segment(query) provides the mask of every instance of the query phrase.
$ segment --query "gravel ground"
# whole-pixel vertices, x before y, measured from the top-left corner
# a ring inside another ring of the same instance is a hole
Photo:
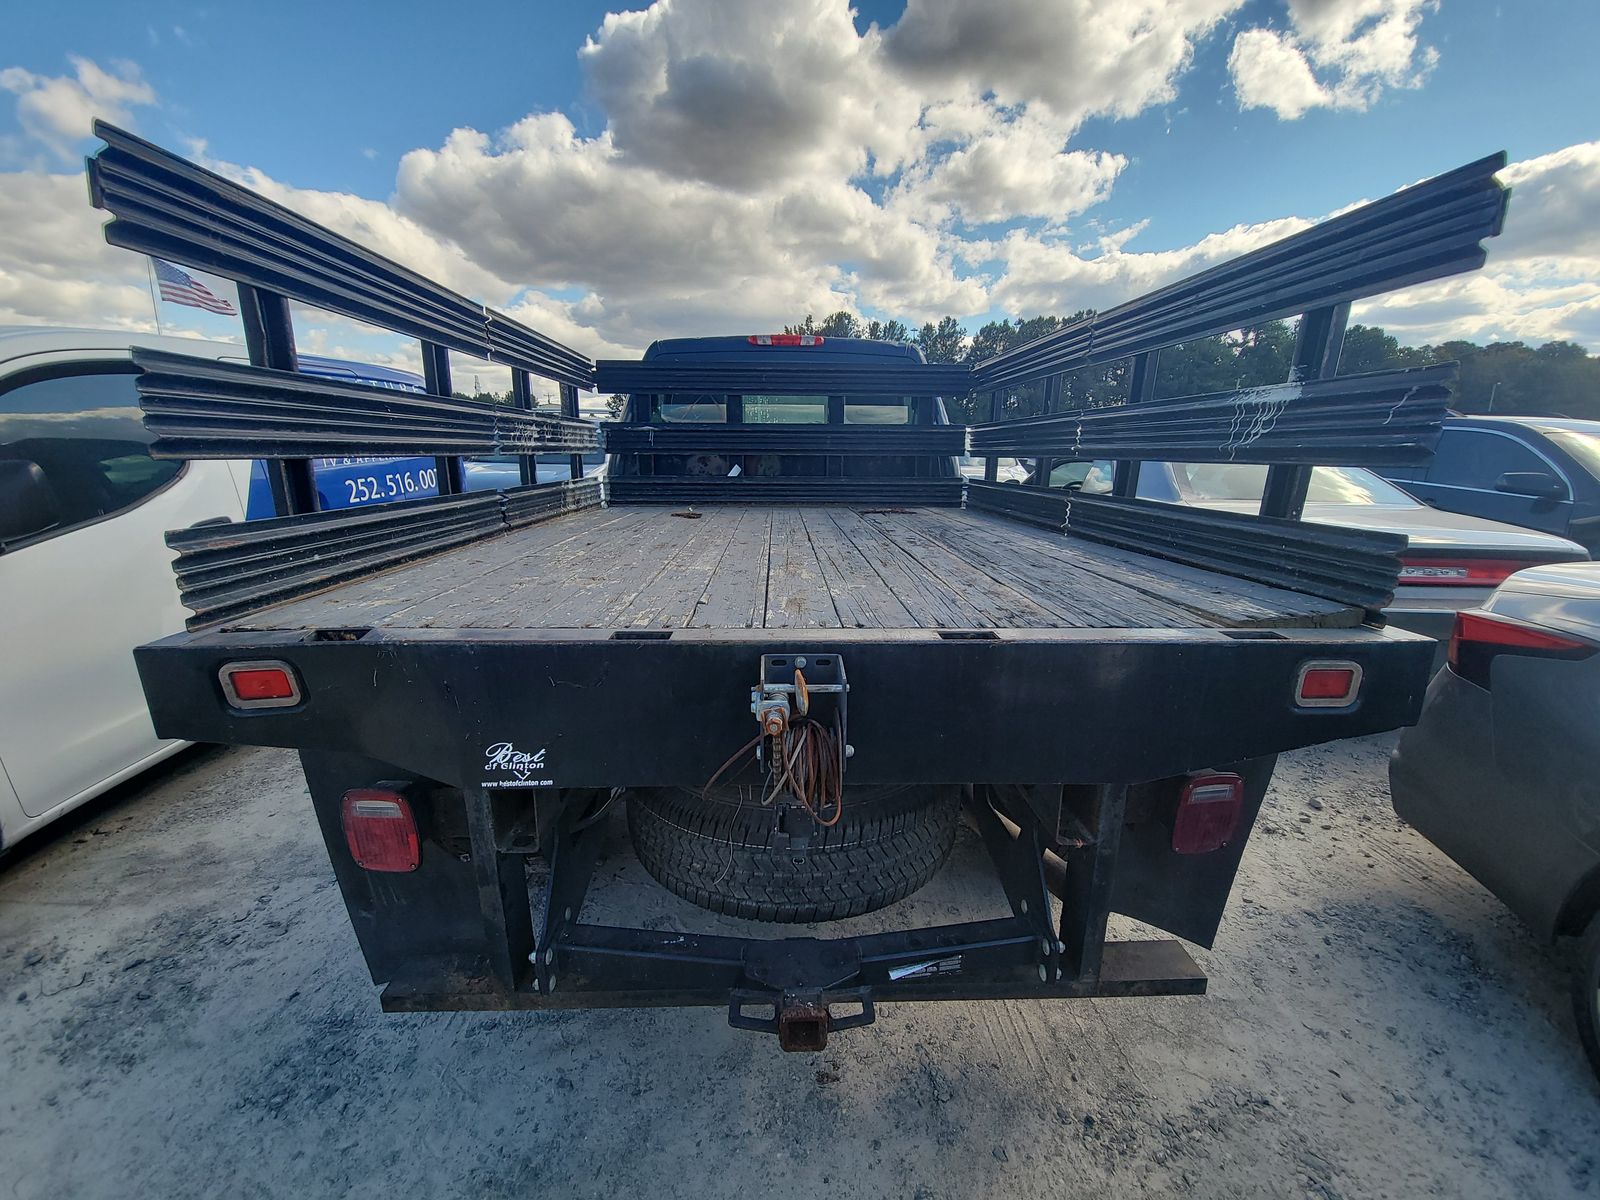
[[[1491,897],[1392,816],[1383,775],[1389,737],[1306,750],[1283,759],[1215,951],[1198,955],[1212,977],[1209,997],[1129,1001],[886,1006],[875,1029],[837,1035],[823,1056],[781,1055],[772,1040],[729,1030],[717,1011],[383,1015],[364,972],[291,754],[265,750],[196,751],[0,861],[0,1183],[12,1197],[593,1195],[708,1198],[770,1194],[953,1197],[974,1195],[1593,1196],[1600,1187],[1600,1090],[1584,1065],[1566,1009],[1562,956],[1535,944]],[[644,878],[617,835],[596,886],[619,911],[643,911],[650,924],[693,919],[693,911]],[[965,833],[948,875],[882,919],[922,919],[974,898],[975,839]]]

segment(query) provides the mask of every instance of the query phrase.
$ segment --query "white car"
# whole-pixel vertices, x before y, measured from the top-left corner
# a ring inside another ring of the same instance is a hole
[[[1450,636],[1457,611],[1478,606],[1513,572],[1534,565],[1586,560],[1585,548],[1564,538],[1495,521],[1433,509],[1371,471],[1362,468],[1314,466],[1303,516],[1309,522],[1404,535],[1409,539],[1392,605],[1385,612],[1390,623],[1440,641],[1435,667],[1442,666],[1445,642]],[[1266,466],[1241,464],[1148,462],[1140,470],[1137,495],[1141,498],[1239,513],[1257,512],[1267,476]],[[1053,464],[1049,486],[1091,494],[1110,493],[1115,464],[1107,460],[1080,460]]]
[[[1027,480],[1029,472],[1027,467],[1014,458],[1003,457],[998,459],[996,483],[1021,483]],[[957,459],[958,470],[962,478],[969,481],[980,482],[985,479],[986,459],[963,455]]]
[[[155,735],[132,657],[133,647],[183,630],[188,613],[179,601],[163,533],[204,523],[242,520],[267,504],[264,473],[256,471],[254,504],[249,461],[175,461],[151,459],[135,388],[131,345],[221,360],[247,361],[242,345],[118,332],[35,327],[0,327],[0,849],[184,747]],[[436,492],[431,460],[380,460],[386,467],[341,464],[318,475],[323,507],[346,507],[345,486],[356,473],[385,479],[406,478],[406,495]],[[301,369],[410,390],[423,390],[420,376],[307,358]]]

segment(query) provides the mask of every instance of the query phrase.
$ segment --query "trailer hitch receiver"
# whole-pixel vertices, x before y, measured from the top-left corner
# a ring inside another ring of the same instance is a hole
[[[780,1006],[777,1012],[777,1032],[780,1048],[786,1052],[820,1052],[826,1047],[830,1025],[830,1012],[825,1004],[800,1001],[791,1001]]]
[[[775,992],[741,989],[732,992],[729,1005],[729,1024],[734,1028],[775,1034],[783,1051],[816,1052],[825,1049],[830,1032],[871,1025],[876,1017],[870,990],[859,988],[821,992]],[[832,1004],[857,1004],[861,1011],[834,1015],[830,1009]],[[752,1006],[771,1006],[772,1017],[750,1015],[743,1010]]]

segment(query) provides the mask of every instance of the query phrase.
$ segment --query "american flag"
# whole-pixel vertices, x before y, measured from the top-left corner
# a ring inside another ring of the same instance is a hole
[[[210,312],[225,315],[235,315],[236,310],[230,302],[216,295],[184,271],[158,258],[152,258],[161,298],[177,304],[200,308]]]

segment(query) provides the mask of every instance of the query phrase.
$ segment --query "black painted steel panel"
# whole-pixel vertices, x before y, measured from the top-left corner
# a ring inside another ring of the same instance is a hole
[[[708,476],[611,477],[606,484],[610,502],[681,504],[732,503],[934,505],[960,505],[962,498],[962,482],[958,479],[900,478]]]
[[[608,453],[678,454],[687,453],[743,454],[906,455],[962,455],[967,433],[960,425],[833,425],[688,423],[644,425],[606,424],[601,426],[604,447]]]
[[[595,385],[602,393],[825,394],[963,397],[972,387],[971,369],[963,364],[871,363],[844,365],[833,363],[805,364],[765,361],[753,354],[748,362],[684,364],[670,361],[600,360],[596,363]]]
[[[135,348],[133,359],[142,372],[137,380],[146,426],[157,437],[150,453],[157,458],[293,458],[349,455],[514,454],[594,450],[599,444],[594,423],[492,403],[390,389],[253,366]]]
[[[104,231],[108,243],[189,265],[454,350],[583,387],[593,387],[593,363],[585,355],[432,281],[241,186],[103,121],[96,121],[93,133],[108,144],[88,161],[92,203],[114,214]]]
[[[1320,223],[1316,226],[986,360],[974,367],[973,390],[1012,386],[1080,367],[1113,361],[1185,341],[1301,314],[1311,309],[1375,295],[1480,267],[1486,256],[1480,242],[1501,232],[1509,192],[1493,178],[1507,160],[1500,152]]]
[[[1456,363],[1416,368],[1067,412],[1056,415],[979,424],[970,430],[973,454],[1046,455],[1059,459],[1155,459],[1186,462],[1282,463],[1375,466],[1407,465],[1428,462],[1447,414]]]

